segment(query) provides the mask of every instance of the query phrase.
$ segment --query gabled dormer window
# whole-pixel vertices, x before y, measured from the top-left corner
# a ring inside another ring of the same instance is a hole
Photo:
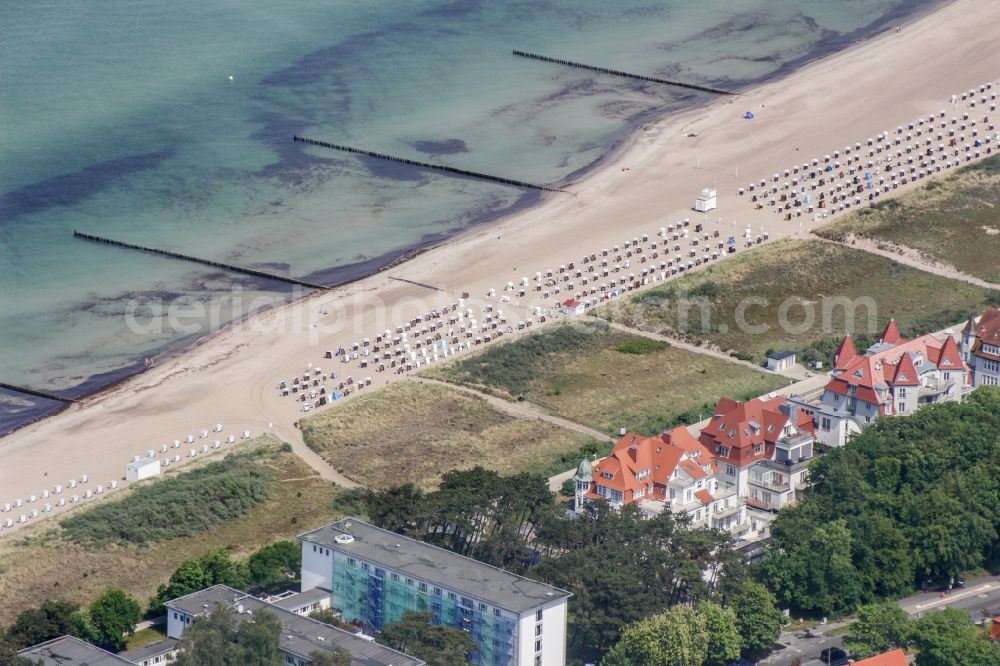
[[[602,477],[608,479],[612,479],[614,478],[614,474],[610,472],[602,472]]]

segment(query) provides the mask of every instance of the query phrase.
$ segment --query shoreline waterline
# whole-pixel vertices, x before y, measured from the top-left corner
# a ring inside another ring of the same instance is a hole
[[[403,265],[414,257],[458,241],[469,234],[479,233],[484,227],[507,221],[541,205],[549,197],[526,192],[513,205],[481,213],[471,220],[452,229],[429,235],[416,244],[361,261],[311,272],[308,278],[338,286],[350,285],[393,268]],[[737,87],[741,90],[751,90],[766,83],[783,78],[809,65],[878,36],[897,23],[906,24],[945,5],[941,0],[907,3],[862,30],[845,35],[829,35],[818,48],[796,60],[783,64],[778,70],[756,80]],[[179,357],[208,342],[231,327],[261,313],[247,313],[219,329],[193,339],[180,339],[164,345],[148,355],[154,361],[148,366],[140,359],[119,369],[93,375],[75,386],[59,392],[89,400],[109,393],[147,370]],[[683,108],[664,111],[656,108],[635,115],[617,132],[611,147],[594,160],[564,177],[559,183],[572,183],[574,187],[585,188],[588,177],[616,160],[637,141],[644,127],[663,123],[676,116],[700,110],[721,101],[690,94],[682,98]],[[6,435],[58,413],[62,409],[34,416],[29,420],[6,429],[0,423],[0,432]],[[272,306],[276,308],[288,307],[292,302]]]

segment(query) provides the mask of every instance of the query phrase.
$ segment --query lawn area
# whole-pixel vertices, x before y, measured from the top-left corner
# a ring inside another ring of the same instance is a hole
[[[268,498],[247,508],[237,517],[229,517],[213,523],[211,529],[176,538],[150,541],[145,545],[107,543],[103,546],[73,539],[68,531],[54,520],[40,523],[0,542],[0,623],[7,624],[20,611],[39,604],[47,598],[65,598],[87,604],[107,587],[119,587],[135,597],[143,605],[181,562],[197,557],[214,548],[230,548],[236,557],[245,557],[260,547],[276,540],[293,538],[297,534],[338,518],[331,501],[337,492],[329,483],[320,479],[293,453],[284,449],[276,439],[263,435],[230,454],[239,460],[250,447],[255,451],[252,463],[266,472]],[[79,519],[88,514],[104,514],[108,520],[115,520],[117,513],[105,508],[120,503],[157,502],[162,513],[169,514],[174,496],[158,490],[163,480],[151,480],[111,495],[92,506],[75,508],[64,521],[97,529],[95,523]],[[194,463],[167,476],[172,479],[200,473],[214,464],[206,461]]]
[[[622,427],[651,436],[676,423],[697,422],[699,414],[707,416],[719,397],[726,395],[740,400],[756,396],[788,384],[783,378],[717,358],[672,347],[665,343],[612,329],[601,321],[581,321],[550,326],[513,342],[492,346],[477,354],[425,371],[427,376],[467,386],[511,400],[521,395],[542,409],[613,435]]]
[[[832,346],[846,331],[863,335],[878,335],[890,317],[894,317],[904,336],[932,332],[963,321],[986,305],[1000,303],[1000,291],[985,289],[917,270],[868,252],[821,241],[784,240],[754,249],[618,303],[605,304],[596,315],[644,330],[680,336],[698,344],[706,343],[755,362],[762,362],[768,350],[788,349],[801,350],[814,345]]]
[[[304,420],[301,425],[306,443],[342,473],[366,486],[383,488],[410,481],[427,489],[435,488],[443,472],[453,469],[466,469],[479,465],[506,474],[546,467],[568,451],[577,451],[589,440],[586,436],[537,419],[521,419],[499,412],[478,396],[444,386],[404,380]]]
[[[938,178],[899,198],[886,200],[818,230],[817,235],[836,240],[847,240],[851,235],[872,239],[878,243],[909,247],[932,259],[951,265],[963,272],[1000,285],[1000,156],[993,156],[942,178]]]
[[[166,629],[166,624],[158,624],[136,631],[126,645],[126,650],[133,650],[167,638]]]

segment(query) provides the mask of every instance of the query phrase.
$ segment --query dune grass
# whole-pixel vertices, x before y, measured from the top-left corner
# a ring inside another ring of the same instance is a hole
[[[612,329],[600,321],[581,321],[555,325],[512,342],[494,346],[479,353],[425,371],[427,376],[467,386],[511,400],[521,396],[537,407],[612,435],[621,428],[652,435],[678,423],[697,422],[699,415],[707,414],[721,395],[744,400],[788,384],[785,379],[718,358],[673,347],[664,342]]]
[[[329,522],[341,515],[331,505],[338,492],[332,485],[316,476],[309,467],[272,437],[264,436],[241,445],[240,457],[249,446],[254,449],[253,463],[267,472],[267,498],[238,516],[221,521],[208,530],[182,537],[150,542],[144,546],[132,544],[95,545],[89,542],[77,543],[54,521],[41,522],[0,541],[0,619],[0,623],[8,623],[22,610],[39,604],[47,598],[66,598],[87,604],[107,587],[120,587],[144,604],[182,561],[200,556],[210,549],[229,548],[235,557],[247,556],[260,547],[277,540],[293,538],[297,534]],[[144,487],[153,487],[164,481],[150,481],[109,495],[95,505],[76,507],[64,521],[70,521],[102,508],[103,503],[125,502]],[[186,469],[174,470],[168,478],[181,478],[213,463],[194,462]]]
[[[868,252],[820,241],[783,240],[753,250],[628,299],[601,307],[596,315],[644,330],[680,336],[697,344],[709,344],[742,358],[761,363],[768,350],[787,348],[797,350],[842,337],[845,332],[877,336],[889,318],[894,318],[905,336],[929,332],[960,322],[989,304],[1000,303],[1000,292],[924,272]]]
[[[822,237],[837,240],[847,240],[852,236],[867,238],[888,249],[897,246],[912,248],[928,258],[948,264],[962,272],[1000,285],[1000,199],[1000,156],[994,156],[930,182],[896,199],[887,200],[867,209],[862,209],[815,232]]]
[[[402,381],[301,421],[305,442],[332,465],[350,478],[366,486],[382,488],[410,481],[426,488],[435,487],[442,473],[451,469],[465,469],[478,465],[504,473],[512,473],[544,465],[568,451],[576,451],[590,438],[538,419],[513,417],[496,410],[480,397],[440,385]]]

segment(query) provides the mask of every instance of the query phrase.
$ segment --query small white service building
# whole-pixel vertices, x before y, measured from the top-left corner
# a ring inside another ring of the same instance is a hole
[[[702,189],[701,195],[696,198],[694,205],[694,210],[701,212],[707,212],[716,208],[717,206],[717,193],[716,189],[710,188]]]
[[[136,481],[157,476],[160,474],[160,462],[158,458],[154,457],[152,458],[146,458],[131,462],[127,465],[125,477],[127,481]]]

